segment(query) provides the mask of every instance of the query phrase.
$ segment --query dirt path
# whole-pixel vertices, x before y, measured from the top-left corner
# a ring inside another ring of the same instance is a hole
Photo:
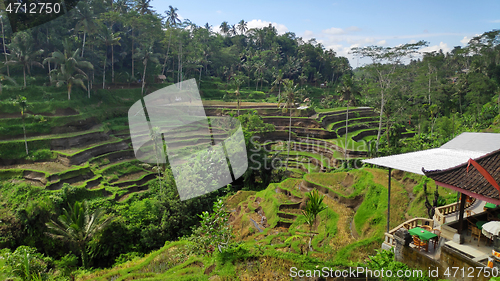
[[[340,203],[339,203],[330,197],[326,196],[324,201],[330,209],[335,211],[338,215],[337,228],[337,232],[334,236],[330,241],[330,246],[332,247],[333,253],[349,244],[353,243],[356,239],[353,235],[351,229],[350,224],[354,216],[354,211],[351,209]]]

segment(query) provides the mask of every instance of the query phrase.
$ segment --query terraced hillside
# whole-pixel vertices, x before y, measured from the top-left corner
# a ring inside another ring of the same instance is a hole
[[[146,189],[149,181],[154,179],[152,167],[136,161],[131,146],[130,132],[126,115],[128,106],[109,108],[97,107],[80,111],[68,107],[62,108],[51,106],[48,112],[36,112],[45,116],[45,123],[32,116],[25,118],[27,140],[24,144],[21,116],[14,112],[0,117],[0,123],[4,132],[0,141],[0,177],[7,178],[17,176],[39,186],[52,190],[59,190],[65,183],[90,189],[114,200],[122,201],[132,193],[140,192]],[[240,104],[240,114],[252,111],[262,115],[264,122],[275,125],[277,131],[261,136],[261,140],[270,151],[280,152],[287,166],[299,175],[311,172],[326,172],[340,166],[346,156],[350,159],[366,157],[366,144],[360,139],[368,139],[376,134],[376,114],[372,108],[352,108],[349,112],[347,147],[345,143],[345,124],[346,110],[334,110],[317,114],[313,109],[292,110],[292,136],[290,158],[286,160],[289,118],[287,113],[273,103],[248,103]],[[216,122],[209,133],[203,124],[191,123],[169,134],[168,146],[172,155],[187,156],[195,150],[227,138],[227,130],[217,127]],[[237,111],[236,103],[204,101],[207,115],[213,119]],[[154,147],[149,130],[132,128],[139,139],[143,138],[146,144],[141,152],[152,151]],[[130,98],[125,98],[124,106],[132,102]],[[167,123],[159,125],[166,128],[175,125]],[[30,155],[26,157],[25,146],[30,150]],[[150,158],[150,163],[157,163]]]
[[[287,179],[283,182],[269,185],[267,189],[258,192],[252,191],[240,191],[226,200],[226,204],[236,241],[244,241],[231,252],[233,256],[227,256],[227,260],[222,260],[213,256],[188,255],[190,247],[188,241],[168,243],[161,249],[144,258],[92,274],[83,276],[81,280],[125,280],[143,278],[150,280],[227,280],[237,276],[244,280],[261,280],[266,276],[275,276],[277,280],[289,280],[281,278],[289,277],[289,267],[296,266],[302,268],[312,267],[318,263],[336,268],[345,268],[352,262],[362,261],[379,248],[386,225],[387,195],[386,171],[380,169],[364,168],[346,172],[324,173],[310,173],[299,179]],[[392,186],[393,190],[392,201],[397,203],[391,209],[391,227],[397,225],[405,218],[405,214],[414,211],[416,202],[415,198],[421,195],[412,193],[414,189],[419,192],[420,178],[413,179],[397,173]],[[306,223],[302,211],[306,203],[306,194],[315,188],[325,196],[324,202],[328,208],[320,214],[311,229]]]

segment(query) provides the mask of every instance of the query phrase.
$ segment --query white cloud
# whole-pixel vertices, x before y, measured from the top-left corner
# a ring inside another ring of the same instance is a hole
[[[493,20],[489,22],[493,23],[500,23],[500,19],[498,20]]]
[[[386,43],[386,40],[381,40],[377,42],[377,45],[383,46],[386,45],[387,41]]]
[[[313,38],[314,36],[314,32],[309,30],[305,30],[307,31],[304,31],[302,38],[306,41]]]
[[[430,52],[442,50],[444,52],[442,53],[450,52],[451,50],[450,46],[449,48],[447,44],[448,43],[440,42],[439,45],[429,46],[421,49],[421,52]]]
[[[221,10],[217,10],[216,13],[218,14],[222,14],[222,11]]]
[[[463,45],[467,45],[471,38],[468,38],[467,36],[463,36],[465,37],[461,40],[460,41]]]
[[[278,34],[283,34],[289,31],[289,30],[285,25],[274,22],[272,22],[264,21],[259,19],[257,20],[255,19],[248,22],[247,21],[247,26],[249,29],[254,28],[261,28],[269,26],[269,24],[270,24],[276,28],[278,32]]]
[[[355,26],[352,26],[345,29],[340,28],[332,27],[328,29],[322,30],[322,33],[330,35],[339,35],[360,31],[360,28],[359,28]]]

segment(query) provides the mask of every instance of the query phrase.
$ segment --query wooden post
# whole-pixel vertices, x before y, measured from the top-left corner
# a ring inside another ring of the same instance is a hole
[[[388,201],[387,218],[387,233],[389,233],[390,229],[390,206],[391,188],[391,174],[392,168],[389,168],[388,175]]]
[[[461,236],[463,229],[463,222],[464,212],[466,200],[466,195],[463,193],[461,193],[460,203],[459,210],[459,217],[458,234],[460,234]]]

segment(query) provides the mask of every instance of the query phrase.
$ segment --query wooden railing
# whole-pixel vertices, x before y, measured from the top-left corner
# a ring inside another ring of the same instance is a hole
[[[439,223],[444,225],[446,219],[446,215],[459,211],[459,206],[460,202],[455,202],[457,203],[454,203],[439,207],[435,209],[435,213],[433,219]],[[470,197],[468,197],[472,199],[470,201],[466,201],[465,208],[469,208],[471,205],[475,203],[476,199],[477,198]]]
[[[434,225],[434,220],[426,218],[414,218],[412,219],[404,222],[399,225],[388,232],[385,233],[385,238],[384,242],[387,244],[391,245],[395,245],[394,237],[394,233],[399,229],[402,228],[411,229],[420,225],[429,225],[432,229]]]

